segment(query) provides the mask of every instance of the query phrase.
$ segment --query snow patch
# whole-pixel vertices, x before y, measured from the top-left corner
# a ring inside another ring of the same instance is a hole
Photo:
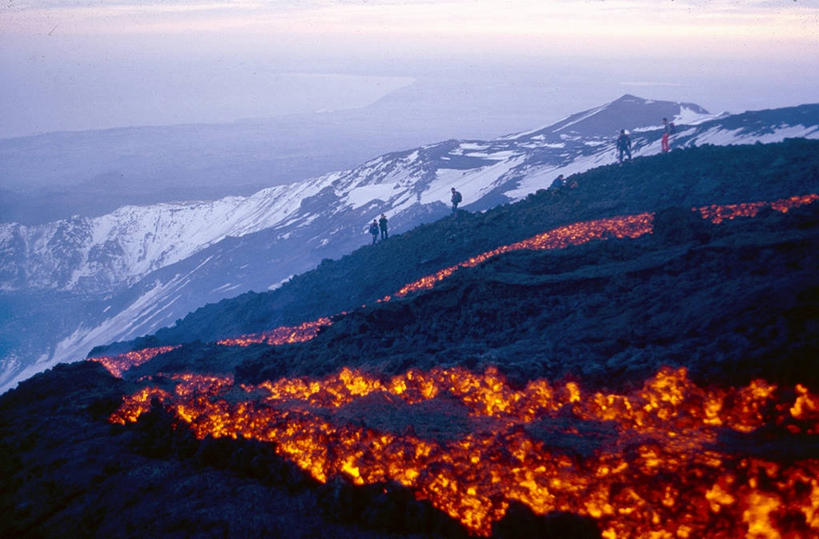
[[[472,152],[465,154],[467,157],[471,157],[482,158],[492,160],[504,160],[518,154],[519,152],[508,150],[488,153],[490,152]]]
[[[421,194],[419,202],[423,205],[441,201],[449,206],[451,194],[450,188],[455,187],[462,195],[464,205],[474,202],[496,187],[499,179],[512,169],[521,164],[525,160],[521,155],[495,164],[475,169],[462,170],[454,169],[441,169],[437,171],[436,177]]]
[[[291,279],[292,279],[293,275],[289,275],[291,276],[286,277],[280,281],[272,284],[267,287],[267,290],[272,291],[278,289]]]
[[[571,175],[586,171],[595,167],[610,164],[616,161],[615,152],[603,152],[581,157],[564,166],[547,166],[526,174],[524,178],[518,182],[517,187],[503,193],[513,200],[519,200],[524,198],[529,194],[538,190],[548,188],[557,176],[562,175],[567,178]]]
[[[131,284],[151,272],[180,261],[228,237],[239,237],[280,224],[297,213],[303,199],[315,195],[336,176],[327,175],[316,179],[265,189],[247,197],[225,197],[215,201],[183,203],[165,203],[148,206],[124,206],[107,215],[95,218],[73,218],[30,227],[16,227],[25,245],[27,273],[31,276],[25,287],[70,290],[78,289],[84,281],[93,282],[96,286],[109,290],[121,284]],[[52,246],[58,240],[62,247],[69,250],[70,256],[55,256]],[[3,287],[13,287],[12,283],[4,282]]]
[[[223,285],[213,289],[212,291],[215,292],[225,292],[233,290],[240,288],[241,285],[237,284],[227,283]]]
[[[491,146],[485,143],[465,142],[459,145],[460,149],[468,151],[473,150],[483,150],[487,149]]]
[[[683,105],[681,108],[680,113],[675,116],[671,121],[678,125],[698,125],[704,122],[712,120],[718,117],[718,115],[707,113],[706,114],[697,112],[694,110]]]
[[[356,187],[350,190],[343,203],[354,209],[360,208],[375,200],[380,200],[386,202],[393,196],[396,188],[395,184],[386,184],[380,183]]]

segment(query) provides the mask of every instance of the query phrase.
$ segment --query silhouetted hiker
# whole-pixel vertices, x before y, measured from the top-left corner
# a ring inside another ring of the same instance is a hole
[[[566,181],[563,174],[560,174],[552,183],[550,187],[550,189],[557,189],[565,186],[566,185]]]
[[[375,244],[377,243],[379,231],[379,226],[375,218],[373,221],[370,225],[369,227],[369,231],[372,236],[373,239],[372,243]]]
[[[670,149],[669,141],[670,135],[674,133],[675,127],[673,122],[668,122],[667,118],[663,118],[664,131],[662,137],[662,152],[668,152]]]
[[[381,239],[383,240],[388,238],[388,230],[387,225],[388,221],[384,213],[382,213],[378,222],[381,234]]]
[[[453,186],[451,189],[452,194],[451,198],[452,206],[452,211],[453,215],[457,213],[457,208],[458,204],[462,201],[462,196]]]
[[[629,136],[623,128],[617,140],[618,158],[618,162],[622,163],[624,152],[629,160],[632,158],[631,153],[631,141]]]

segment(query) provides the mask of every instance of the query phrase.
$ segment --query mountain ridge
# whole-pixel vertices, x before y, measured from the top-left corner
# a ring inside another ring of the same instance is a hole
[[[391,301],[355,307],[306,342],[280,345],[191,342],[161,353],[115,377],[94,360],[56,366],[0,396],[0,469],[8,487],[0,490],[1,534],[56,534],[68,527],[92,535],[119,533],[314,536],[322,532],[340,536],[536,536],[546,530],[558,536],[675,534],[743,536],[759,523],[742,515],[765,514],[765,531],[811,537],[819,527],[810,517],[815,486],[819,376],[816,370],[819,275],[819,193],[787,204],[770,195],[819,192],[819,141],[793,140],[765,145],[693,148],[578,174],[577,186],[539,191],[521,201],[479,214],[463,213],[422,226],[296,277],[277,292],[303,307],[332,302],[327,293],[376,297],[407,271],[445,269],[449,260],[511,240],[550,221],[641,208],[653,211],[651,232],[627,239],[605,235],[598,240],[557,249],[507,251],[450,275],[437,285]],[[238,304],[234,312],[254,319],[259,313]],[[719,493],[719,512],[707,493]],[[693,213],[690,200],[706,202]]]
[[[280,289],[262,294],[252,292],[197,309],[174,326],[157,331],[155,338],[139,339],[136,346],[177,344],[191,338],[207,341],[265,330],[343,311],[392,293],[403,284],[417,279],[428,273],[503,244],[519,241],[549,228],[572,222],[575,218],[590,219],[649,210],[654,207],[693,206],[698,204],[744,202],[742,193],[752,189],[759,200],[780,198],[795,192],[815,192],[819,187],[819,162],[810,155],[819,142],[795,140],[777,145],[728,148],[715,147],[683,150],[672,155],[647,158],[648,162],[620,167],[603,167],[587,172],[578,180],[579,186],[569,191],[542,190],[511,206],[504,206],[478,214],[462,213],[457,220],[445,219],[423,225],[376,247],[363,247],[338,260],[326,260],[313,271],[295,276]],[[667,183],[666,178],[685,176],[685,182],[675,188],[658,190],[655,184]],[[342,290],[364,290],[339,302],[333,289],[340,286]],[[404,257],[414,253],[415,263],[396,266],[389,261],[396,256]],[[716,165],[721,169],[717,180],[707,171]],[[614,197],[631,199],[626,205],[609,202]],[[431,246],[437,237],[447,239],[445,246]],[[749,173],[756,176],[753,189],[748,185]],[[246,325],[235,325],[244,319]]]
[[[25,252],[37,252],[36,245],[50,244],[61,237],[76,238],[81,241],[77,254],[68,255],[69,260],[87,261],[87,267],[65,268],[43,255],[43,262],[17,262],[19,268],[42,266],[42,271],[22,270],[33,277],[16,285],[7,276],[20,276],[21,271],[10,271],[8,261],[0,275],[0,287],[6,290],[23,287],[70,289],[77,287],[80,277],[92,277],[104,269],[103,258],[125,258],[122,267],[114,266],[100,282],[106,292],[121,282],[130,283],[152,271],[182,259],[227,237],[238,236],[272,227],[279,227],[300,209],[296,202],[272,203],[284,193],[298,190],[296,199],[310,198],[331,186],[341,202],[355,209],[361,204],[373,203],[380,196],[391,197],[389,209],[397,214],[406,209],[407,197],[391,194],[390,175],[399,169],[403,174],[402,183],[413,179],[413,170],[421,177],[442,170],[467,170],[491,166],[502,160],[509,147],[493,152],[480,149],[491,150],[492,141],[456,141],[452,140],[403,151],[385,154],[354,169],[329,174],[296,183],[264,189],[249,197],[232,196],[212,201],[197,201],[186,203],[165,203],[152,206],[125,206],[104,217],[88,220],[78,217],[41,226],[30,227],[13,223],[0,224],[0,245],[14,257],[18,242],[25,241]],[[552,138],[564,139],[576,136],[603,138],[592,143],[612,142],[613,130],[600,130],[596,123],[573,135],[559,132],[569,125],[602,118],[605,123],[624,124],[623,118],[636,117],[629,129],[665,112],[673,118],[669,111],[670,102],[650,102],[627,94],[621,98],[596,108],[580,112],[550,126],[509,138],[496,139],[495,143],[503,146],[505,139],[540,150],[559,149],[546,146],[538,148],[536,142],[547,130]],[[197,222],[207,220],[210,227],[214,216],[224,218],[229,213],[238,215],[237,220],[197,240]],[[448,189],[417,193],[417,202],[429,204],[439,201],[446,203]],[[693,109],[703,121],[713,116],[694,104],[678,103],[678,110]],[[679,147],[697,143],[691,133],[681,132],[677,138]],[[173,222],[173,214],[185,212],[180,220],[193,221],[193,227],[183,228]],[[105,252],[103,247],[113,241],[119,243],[119,252]],[[52,284],[37,275],[58,275]],[[166,237],[155,237],[151,230],[162,231],[167,228]],[[185,240],[167,245],[171,237],[181,237]],[[802,134],[810,136],[818,130],[804,129]],[[492,184],[480,187],[482,192],[492,191]],[[591,163],[584,163],[573,170],[581,171]],[[512,191],[511,201],[523,194]],[[101,249],[100,259],[92,258]],[[622,110],[623,103],[633,105]],[[504,168],[515,168],[502,163]],[[385,186],[380,191],[375,185]]]
[[[9,292],[25,280],[27,274],[87,288],[69,292],[66,298],[74,297],[77,312],[98,310],[49,342],[17,345],[28,330],[8,336],[4,361],[5,379],[24,364],[48,365],[58,361],[79,359],[96,345],[155,332],[202,305],[251,290],[269,290],[326,259],[336,258],[366,243],[362,229],[377,213],[388,212],[393,234],[447,215],[448,188],[455,185],[465,194],[467,210],[480,211],[523,198],[548,185],[559,174],[566,176],[616,161],[612,137],[599,135],[596,127],[584,135],[582,122],[573,124],[574,133],[559,132],[549,139],[540,128],[512,140],[504,137],[490,141],[449,141],[386,154],[347,171],[333,173],[298,185],[299,191],[313,196],[291,198],[292,204],[277,203],[260,195],[258,205],[247,204],[247,213],[231,215],[234,221],[222,219],[178,219],[183,225],[152,236],[174,238],[171,243],[147,241],[139,225],[131,241],[116,237],[97,246],[81,242],[95,234],[87,225],[76,224],[41,235],[35,243],[44,247],[44,263],[24,271],[22,260],[34,253],[19,236],[0,225],[0,248],[6,254],[0,275],[6,293],[24,297],[26,292]],[[819,104],[708,119],[684,129],[682,125],[671,143],[679,150],[702,143],[776,141],[788,136],[819,137]],[[633,132],[636,156],[659,154],[659,128]],[[195,246],[185,244],[195,233],[184,226],[198,224],[209,236]],[[651,108],[672,118],[684,108],[680,103],[663,104],[665,110]],[[123,252],[143,269],[138,273],[122,268]],[[642,107],[628,95],[611,103]],[[81,248],[72,247],[61,238],[80,238]],[[61,256],[54,257],[50,240]],[[593,204],[605,204],[606,194]],[[61,315],[59,308],[45,317]],[[185,213],[185,208],[168,210]]]

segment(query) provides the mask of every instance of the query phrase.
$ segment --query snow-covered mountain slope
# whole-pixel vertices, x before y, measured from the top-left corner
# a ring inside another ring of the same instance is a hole
[[[542,140],[549,138],[560,140],[570,137],[611,137],[621,129],[638,130],[642,131],[662,128],[662,118],[666,118],[674,123],[692,125],[722,116],[712,114],[698,105],[691,103],[678,103],[663,101],[646,100],[636,96],[627,94],[612,102],[574,114],[552,125],[540,129],[512,135],[504,138],[514,140]]]
[[[109,292],[122,285],[132,284],[151,272],[177,262],[230,236],[238,237],[267,228],[276,229],[278,238],[286,238],[294,226],[305,227],[324,213],[335,215],[373,205],[396,216],[415,206],[446,204],[450,187],[458,188],[472,208],[485,208],[503,200],[515,200],[548,184],[555,175],[576,173],[614,160],[613,137],[621,126],[633,131],[636,156],[659,152],[660,117],[675,118],[680,130],[673,143],[678,146],[707,143],[717,144],[778,141],[787,136],[816,137],[816,118],[787,114],[774,124],[756,119],[765,112],[718,118],[694,104],[648,101],[628,95],[608,104],[573,115],[549,127],[492,141],[449,141],[404,152],[387,154],[354,169],[261,191],[249,197],[229,197],[214,201],[125,207],[103,217],[66,219],[39,226],[0,224],[0,249],[5,254],[0,269],[0,286],[3,290],[50,289]],[[339,232],[325,226],[329,242]]]
[[[133,283],[150,272],[182,260],[214,243],[231,236],[242,236],[282,222],[298,208],[302,199],[315,195],[321,182],[316,180],[265,189],[249,197],[229,197],[214,201],[123,207],[112,213],[98,218],[74,218],[41,225],[0,224],[0,246],[5,256],[0,269],[0,287],[5,290],[30,289],[53,289],[89,292],[110,292],[120,285]]]
[[[787,137],[819,138],[819,104],[734,115],[712,115],[697,105],[643,100],[628,94],[608,104],[575,114],[550,126],[489,141],[447,141],[410,150],[383,155],[356,168],[265,190],[248,197],[232,197],[215,201],[124,208],[95,219],[76,218],[38,226],[0,225],[0,287],[7,291],[43,290],[67,291],[107,301],[104,312],[76,321],[75,329],[57,336],[43,351],[41,366],[82,358],[93,345],[133,338],[170,324],[198,306],[250,290],[267,290],[295,273],[307,270],[324,258],[337,257],[368,241],[363,229],[378,213],[387,212],[392,230],[399,232],[447,214],[451,186],[462,192],[466,210],[481,210],[525,197],[529,193],[548,187],[558,174],[567,176],[616,161],[615,138],[621,127],[631,131],[634,157],[659,153],[662,117],[673,118],[677,125],[671,148],[708,144],[732,144],[780,141]],[[0,387],[7,387],[16,376],[7,374]]]

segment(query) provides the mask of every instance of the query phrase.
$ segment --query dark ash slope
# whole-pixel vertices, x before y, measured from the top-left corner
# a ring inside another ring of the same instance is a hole
[[[296,322],[343,310],[392,292],[406,282],[472,255],[573,220],[659,209],[655,234],[633,240],[608,240],[557,251],[511,253],[456,274],[432,290],[351,312],[305,344],[280,347],[223,347],[192,342],[127,373],[126,380],[116,380],[94,362],[57,366],[0,397],[0,536],[110,535],[115,536],[381,536],[392,534],[459,535],[463,528],[400,488],[380,485],[356,489],[338,480],[321,487],[275,455],[269,446],[251,441],[195,440],[186,429],[171,428],[171,418],[157,408],[135,425],[120,428],[105,421],[124,395],[135,392],[140,376],[161,371],[233,372],[241,382],[291,375],[321,376],[344,367],[359,367],[386,375],[412,368],[459,365],[478,370],[495,365],[517,385],[535,377],[576,378],[584,388],[637,386],[661,365],[687,366],[700,382],[738,384],[759,376],[784,384],[802,383],[819,390],[819,203],[783,214],[769,210],[757,217],[710,226],[687,209],[694,205],[772,199],[819,191],[819,142],[792,141],[780,145],[737,148],[700,148],[596,170],[578,177],[579,188],[562,193],[541,192],[520,203],[425,226],[299,277],[278,293],[249,295],[196,312],[172,330],[147,341],[211,339],[221,333],[268,329],[279,321]],[[584,528],[593,536],[594,526],[565,515],[545,523],[516,507],[497,533],[522,522],[534,529]],[[816,452],[816,436],[800,440],[799,450]],[[752,441],[741,440],[747,451],[768,449]]]
[[[668,154],[639,159],[620,166],[604,166],[576,176],[578,187],[568,192],[541,191],[516,204],[501,206],[480,214],[462,213],[458,220],[446,219],[418,227],[374,247],[366,246],[339,260],[326,260],[314,270],[297,276],[275,292],[249,293],[198,309],[172,327],[138,341],[93,351],[96,355],[160,344],[175,344],[198,340],[209,342],[246,333],[252,333],[350,310],[396,291],[406,283],[495,247],[524,239],[558,226],[580,221],[667,208],[777,199],[794,195],[819,192],[819,141],[795,139],[778,144],[728,147],[709,146],[675,151]]]

